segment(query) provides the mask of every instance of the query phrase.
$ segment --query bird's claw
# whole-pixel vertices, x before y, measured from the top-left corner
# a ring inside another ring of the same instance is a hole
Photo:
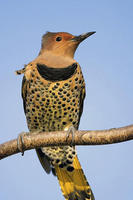
[[[23,132],[19,134],[17,140],[17,146],[20,151],[22,154],[23,157],[24,153],[25,148],[23,136],[27,134],[24,132]]]
[[[71,143],[72,147],[74,143],[75,133],[76,129],[72,126],[71,125],[67,131],[66,141],[68,139],[70,134],[72,134],[72,141]]]

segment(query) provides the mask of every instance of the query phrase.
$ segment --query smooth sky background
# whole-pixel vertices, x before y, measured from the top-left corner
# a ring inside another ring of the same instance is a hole
[[[23,65],[33,60],[39,53],[41,42],[41,36],[47,31],[65,31],[76,35],[90,31],[96,31],[96,34],[92,36],[83,42],[76,51],[75,58],[81,65],[86,83],[86,90],[87,94],[84,106],[84,111],[80,125],[80,130],[87,130],[104,129],[123,126],[132,124],[133,120],[133,21],[133,0],[122,1],[116,0],[109,1],[103,0],[96,0],[92,1],[86,0],[69,0],[65,1],[59,0],[55,1],[35,0],[25,0],[21,1],[15,0],[1,0],[0,3],[0,113],[0,143],[16,138],[19,133],[23,131],[28,131],[22,105],[21,92],[21,84],[22,76],[15,76],[14,71],[23,67]],[[133,200],[133,141],[104,146],[86,146],[78,147],[78,152],[79,158],[85,173],[94,193],[96,200]],[[62,195],[56,178],[51,175],[47,175],[43,170],[40,165],[34,150],[27,151],[22,158],[21,154],[14,155],[0,161],[0,200],[24,200],[57,199],[64,200]]]

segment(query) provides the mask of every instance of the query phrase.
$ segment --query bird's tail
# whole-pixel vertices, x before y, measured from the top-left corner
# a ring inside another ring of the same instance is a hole
[[[61,189],[66,200],[94,200],[94,197],[90,187],[87,181],[80,164],[78,159],[76,155],[73,162],[73,164],[74,170],[71,172],[66,169],[68,168],[60,168],[59,166],[55,166],[56,175],[57,175]]]

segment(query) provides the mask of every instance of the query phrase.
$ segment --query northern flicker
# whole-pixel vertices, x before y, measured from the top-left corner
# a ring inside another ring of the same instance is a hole
[[[83,104],[85,96],[85,84],[80,65],[74,59],[74,54],[79,44],[85,39],[96,32],[90,32],[77,36],[64,32],[47,32],[42,38],[42,42],[41,49],[38,56],[21,70],[16,71],[17,75],[24,73],[22,84],[22,94],[24,109],[30,134],[35,131],[58,131],[65,130],[69,132],[72,128],[77,130],[78,128],[83,109]],[[84,174],[76,154],[75,146],[71,145],[67,146],[44,147],[36,150],[37,154],[42,165],[46,172],[48,173],[52,170],[53,172],[58,178],[61,189],[66,200],[94,200],[93,194]]]

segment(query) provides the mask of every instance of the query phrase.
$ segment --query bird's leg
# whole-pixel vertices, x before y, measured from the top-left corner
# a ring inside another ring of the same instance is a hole
[[[72,143],[71,143],[73,147],[75,134],[76,129],[72,126],[71,125],[67,131],[66,141],[68,139],[70,134],[72,134]]]
[[[23,132],[18,135],[17,142],[17,146],[20,151],[22,154],[23,157],[25,149],[24,141],[23,137],[26,135],[32,134],[36,134],[35,135],[39,133],[40,132],[42,131],[40,130],[38,130],[34,132]]]
[[[23,132],[19,134],[17,140],[17,146],[18,148],[22,154],[23,157],[24,154],[25,147],[24,142],[24,138],[23,140],[24,135],[27,135],[27,133]]]

